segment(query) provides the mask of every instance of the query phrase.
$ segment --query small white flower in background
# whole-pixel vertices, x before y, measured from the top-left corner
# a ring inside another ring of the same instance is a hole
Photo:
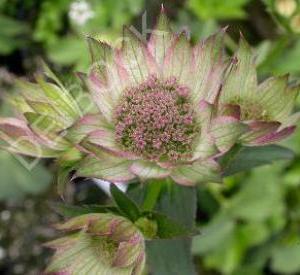
[[[73,2],[70,6],[69,15],[69,16],[72,21],[78,25],[82,26],[83,25],[90,19],[94,17],[94,12],[93,12],[89,3],[85,1],[81,0]]]

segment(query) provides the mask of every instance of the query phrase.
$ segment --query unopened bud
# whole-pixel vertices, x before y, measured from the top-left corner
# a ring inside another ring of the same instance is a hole
[[[278,14],[285,17],[290,17],[296,11],[297,7],[297,2],[294,0],[276,0],[275,3],[275,8]]]

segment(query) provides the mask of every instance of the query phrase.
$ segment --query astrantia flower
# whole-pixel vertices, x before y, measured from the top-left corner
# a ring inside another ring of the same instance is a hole
[[[246,129],[232,115],[215,116],[215,102],[221,85],[224,69],[222,41],[224,30],[192,47],[184,32],[177,34],[172,33],[166,17],[163,13],[148,42],[139,39],[133,32],[125,28],[123,46],[119,49],[90,38],[89,42],[93,60],[93,64],[86,83],[99,109],[99,114],[85,117],[71,130],[70,136],[82,139],[81,145],[91,153],[81,164],[78,172],[79,176],[95,177],[110,181],[128,181],[138,177],[142,179],[172,177],[177,183],[189,185],[201,182],[219,180],[219,168],[213,157],[227,151]]]
[[[46,271],[46,274],[64,274],[68,275],[79,274],[104,274],[127,275],[141,275],[145,264],[145,245],[143,236],[134,224],[125,218],[105,213],[92,213],[73,218],[57,227],[60,230],[71,232],[68,236],[52,241],[45,245],[55,250],[55,253]]]
[[[294,107],[295,101],[299,91],[299,86],[288,87],[288,76],[276,77],[270,78],[258,85],[254,57],[246,42],[242,37],[239,49],[233,58],[228,76],[225,79],[224,84],[220,93],[219,102],[219,111],[230,113],[242,121],[249,126],[249,131],[240,137],[243,144],[250,145],[263,145],[276,142],[290,135],[295,129],[295,124],[300,114],[290,115]]]
[[[37,78],[37,84],[19,80],[17,86],[21,94],[14,97],[9,97],[14,106],[20,118],[0,118],[0,135],[2,147],[11,152],[23,154],[29,156],[41,158],[56,158],[61,156],[66,152],[70,150],[74,151],[74,147],[64,136],[64,131],[73,124],[80,118],[81,112],[74,99],[54,75],[48,70],[48,76],[54,83],[47,82],[41,78]]]
[[[152,178],[171,178],[179,184],[190,185],[211,181],[220,181],[220,168],[216,160],[236,143],[241,142],[247,145],[261,145],[279,140],[293,132],[298,115],[290,116],[299,87],[291,88],[287,87],[287,77],[271,78],[258,85],[253,57],[247,44],[243,39],[240,48],[233,59],[229,68],[223,57],[223,30],[192,47],[184,31],[176,35],[171,31],[166,16],[162,13],[155,28],[148,41],[141,39],[125,27],[122,48],[115,48],[92,38],[88,39],[93,63],[87,77],[80,74],[92,96],[92,100],[98,108],[98,112],[82,112],[73,98],[54,75],[48,71],[51,83],[38,78],[36,84],[24,82],[20,83],[22,96],[17,96],[13,101],[19,112],[24,116],[20,119],[8,118],[0,118],[0,137],[9,151],[31,156],[59,158],[63,171],[63,180],[71,170],[77,169],[77,176],[97,178],[113,182],[129,182],[137,177],[142,180]]]

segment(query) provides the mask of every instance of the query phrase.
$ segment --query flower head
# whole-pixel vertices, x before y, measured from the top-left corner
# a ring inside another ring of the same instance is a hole
[[[229,68],[229,72],[224,82],[222,89],[220,93],[219,102],[221,112],[225,110],[235,114],[235,116],[249,126],[249,131],[240,137],[240,141],[246,145],[263,145],[276,142],[290,135],[294,131],[296,126],[294,125],[298,118],[299,114],[289,116],[294,107],[295,101],[299,91],[299,86],[288,87],[288,76],[274,77],[270,78],[258,85],[254,57],[246,41],[242,37],[239,49],[233,58]]]
[[[22,118],[0,118],[0,137],[10,151],[31,156],[58,158],[67,162],[68,171],[77,168],[77,176],[97,178],[113,182],[130,182],[137,177],[144,181],[150,178],[171,178],[179,184],[188,185],[211,181],[218,182],[221,176],[221,170],[217,161],[220,156],[224,154],[236,143],[242,143],[246,145],[262,145],[280,140],[293,132],[298,115],[290,116],[299,87],[288,87],[288,77],[271,78],[258,85],[253,55],[243,38],[239,48],[229,65],[225,60],[223,46],[225,29],[192,46],[185,32],[177,34],[172,32],[163,10],[149,40],[141,39],[129,29],[125,27],[122,47],[114,47],[92,38],[88,38],[89,46],[93,63],[87,75],[79,74],[92,98],[95,110],[82,112],[72,96],[49,70],[47,72],[51,82],[38,78],[36,83],[20,82],[21,96],[16,97],[13,101]]]
[[[16,96],[12,96],[8,99],[14,106],[19,118],[0,118],[0,131],[1,145],[7,150],[14,153],[20,153],[29,156],[41,158],[43,157],[50,158],[56,158],[61,156],[66,152],[73,148],[74,151],[73,145],[65,137],[64,132],[80,118],[81,111],[76,102],[66,89],[52,73],[47,67],[49,79],[53,82],[47,82],[41,77],[37,77],[37,83],[32,83],[21,80],[17,80],[17,87],[21,94]]]
[[[140,85],[127,89],[121,99],[119,104],[116,108],[115,113],[116,140],[124,149],[150,160],[157,161],[172,160],[172,161],[188,159],[192,154],[192,148],[193,142],[199,131],[198,124],[196,120],[196,116],[189,98],[190,93],[189,88],[178,84],[175,79],[170,79],[162,81],[155,77],[150,76],[148,80]]]
[[[71,232],[68,236],[47,243],[46,246],[55,250],[55,253],[46,271],[46,274],[81,274],[85,273],[92,274],[138,275],[142,273],[145,263],[145,245],[143,236],[134,224],[122,217],[106,213],[94,213],[78,216],[73,218],[63,224],[56,226],[60,230]]]
[[[216,102],[226,65],[223,59],[223,30],[192,47],[185,33],[173,34],[163,11],[149,41],[140,40],[130,29],[125,28],[122,48],[115,48],[94,39],[89,40],[93,61],[86,83],[99,109],[99,114],[82,120],[73,130],[82,133],[82,128],[87,129],[81,143],[91,154],[82,162],[77,175],[102,178],[111,181],[126,181],[139,177],[143,179],[154,178],[172,177],[176,182],[189,185],[205,181],[219,181],[219,168],[214,158],[230,149],[237,139],[247,129],[233,115],[223,115],[216,117]]]

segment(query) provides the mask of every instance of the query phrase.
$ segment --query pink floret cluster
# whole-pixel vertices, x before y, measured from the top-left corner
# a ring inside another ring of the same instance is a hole
[[[152,160],[169,160],[174,161],[190,157],[195,136],[199,133],[195,115],[189,98],[190,94],[190,90],[186,87],[179,84],[174,77],[166,80],[160,80],[154,76],[150,76],[145,82],[136,87],[128,88],[125,92],[118,105],[115,112],[116,138],[117,142],[122,145],[124,149]]]

